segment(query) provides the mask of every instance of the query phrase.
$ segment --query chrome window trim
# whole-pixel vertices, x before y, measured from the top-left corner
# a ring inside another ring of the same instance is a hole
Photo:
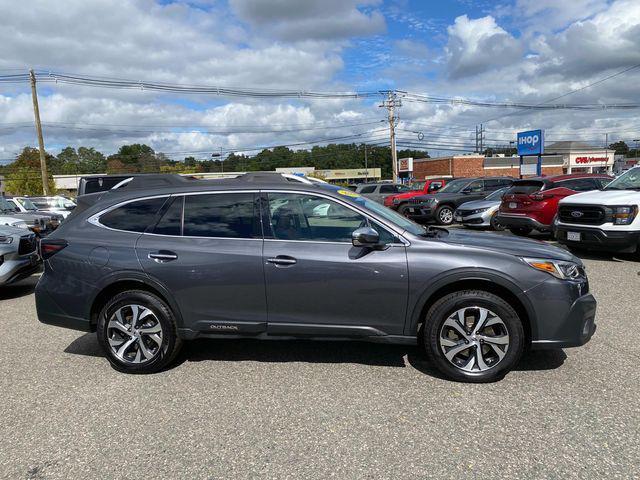
[[[268,239],[263,237],[258,239],[252,238],[218,237],[190,236],[180,235],[181,236],[157,234],[116,229],[104,225],[98,220],[101,216],[115,209],[133,202],[161,198],[168,198],[183,197],[182,223],[181,231],[184,231],[184,207],[186,200],[186,196],[216,194],[243,193],[282,193],[301,194],[311,196],[317,196],[334,201],[381,225],[398,237],[401,243],[387,244],[393,247],[411,245],[410,241],[405,238],[402,231],[396,227],[389,226],[387,222],[372,215],[366,210],[358,208],[347,202],[323,192],[286,189],[247,189],[233,190],[225,190],[186,192],[153,195],[134,198],[117,203],[90,216],[86,221],[92,225],[112,231],[142,235],[176,238],[205,239],[246,240],[285,241],[328,244],[351,245],[351,242],[334,242],[310,240],[292,240]]]

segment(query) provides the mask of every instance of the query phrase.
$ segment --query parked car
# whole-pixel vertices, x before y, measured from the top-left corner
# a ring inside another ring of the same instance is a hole
[[[464,203],[455,211],[455,220],[467,227],[490,227],[494,230],[501,231],[505,228],[497,222],[496,215],[504,195],[510,187],[506,187],[495,191],[483,199]]]
[[[527,235],[534,230],[541,232],[551,232],[558,210],[558,205],[561,199],[575,194],[579,192],[601,189],[611,181],[613,177],[602,174],[566,174],[553,176],[532,178],[515,181],[513,185],[503,198],[497,218],[498,222],[516,235]]]
[[[408,204],[408,200],[417,196],[434,193],[441,189],[449,181],[453,180],[453,178],[435,178],[414,182],[409,186],[410,190],[405,192],[387,196],[384,199],[384,205],[390,208],[397,210],[401,213]]]
[[[4,197],[0,197],[0,225],[16,226],[20,226],[23,221],[26,225],[26,227],[35,233],[40,236],[46,235],[54,230],[54,222],[52,222],[51,217],[45,214],[33,213],[23,213],[17,212],[13,204],[8,203]]]
[[[12,207],[16,213],[29,213],[41,215],[51,219],[50,224],[55,229],[64,220],[65,216],[59,213],[48,211],[39,210],[37,206],[31,201],[29,197],[5,197],[7,204]]]
[[[246,176],[213,182],[166,175],[164,187],[147,179],[134,179],[132,187],[81,197],[75,214],[50,236],[40,241],[46,269],[36,288],[36,307],[41,322],[95,333],[110,363],[121,372],[152,373],[171,363],[184,341],[196,338],[340,338],[412,345],[421,341],[434,365],[451,378],[479,383],[498,379],[514,367],[525,348],[562,348],[582,345],[593,336],[596,305],[581,261],[566,250],[535,241],[483,233],[422,227],[376,202],[339,186],[293,184],[279,175]]]
[[[454,220],[454,211],[462,204],[470,201],[483,199],[496,190],[512,184],[513,179],[506,177],[488,177],[484,178],[462,178],[451,181],[435,194],[417,196],[409,200],[409,205],[401,212],[409,218],[416,221],[422,222],[435,220],[439,225],[451,225]]]
[[[394,184],[390,182],[381,182],[377,183],[367,183],[358,185],[356,192],[365,197],[382,204],[386,196],[409,191],[411,190],[408,186],[401,184]]]
[[[61,215],[64,219],[68,217],[76,206],[75,202],[70,199],[63,196],[53,196],[51,197],[16,197],[19,199],[29,199],[36,207],[40,211],[48,213],[53,213]]]
[[[0,287],[6,285],[10,284],[27,277],[38,271],[41,267],[41,263],[36,249],[37,241],[35,234],[30,232],[24,228],[18,228],[4,225],[0,227]]]
[[[629,170],[611,182],[602,189],[577,194],[560,200],[558,214],[555,226],[557,241],[572,248],[633,253],[640,254],[640,218],[638,214],[640,207],[640,166]]]

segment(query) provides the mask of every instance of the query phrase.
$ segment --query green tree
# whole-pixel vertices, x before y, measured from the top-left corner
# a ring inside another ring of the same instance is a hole
[[[623,141],[620,141],[610,144],[608,148],[611,149],[615,150],[615,154],[618,155],[628,155],[628,154],[630,150],[628,145]]]
[[[43,191],[39,151],[31,147],[25,147],[12,163],[5,169],[6,191],[16,195],[42,195]],[[51,194],[56,191],[51,171],[49,168],[48,177],[48,183]],[[45,156],[48,167],[52,164],[56,158],[46,152]]]

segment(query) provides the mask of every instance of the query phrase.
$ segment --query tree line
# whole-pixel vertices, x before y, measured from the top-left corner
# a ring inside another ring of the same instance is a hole
[[[382,178],[390,178],[392,174],[391,152],[389,146],[374,146],[354,143],[350,144],[330,144],[323,146],[315,146],[309,150],[292,150],[287,147],[281,146],[263,150],[253,156],[242,154],[230,153],[226,158],[214,153],[203,157],[188,156],[181,160],[175,160],[145,144],[131,144],[121,146],[115,154],[106,155],[92,147],[64,147],[57,156],[46,152],[50,191],[55,191],[53,175],[64,174],[73,175],[139,173],[198,173],[232,171],[272,171],[280,167],[294,167],[305,166],[314,167],[318,170],[335,169],[365,168],[365,154],[368,168],[381,168]],[[25,147],[13,162],[0,167],[0,173],[5,179],[5,190],[10,193],[26,195],[38,195],[42,193],[39,150],[32,147]],[[417,158],[425,158],[430,157],[425,150],[398,150],[398,158],[410,157]]]

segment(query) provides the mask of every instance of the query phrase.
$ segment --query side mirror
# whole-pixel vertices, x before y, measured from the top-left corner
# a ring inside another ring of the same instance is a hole
[[[353,246],[358,247],[375,247],[379,246],[379,235],[377,231],[370,227],[362,227],[352,232],[352,242]]]

